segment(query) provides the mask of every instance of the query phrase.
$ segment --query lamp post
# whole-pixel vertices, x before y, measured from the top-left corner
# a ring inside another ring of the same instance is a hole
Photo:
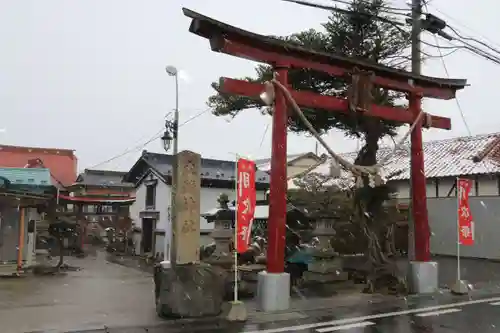
[[[168,265],[175,261],[170,252],[170,244],[172,239],[173,229],[173,224],[175,217],[175,206],[176,184],[177,165],[176,164],[176,156],[178,152],[178,135],[179,113],[179,100],[178,77],[178,71],[176,67],[172,66],[166,66],[165,70],[169,76],[173,76],[175,79],[175,103],[174,120],[173,122],[166,120],[165,123],[165,132],[161,139],[162,139],[164,148],[167,153],[173,142],[173,161],[172,166],[171,189],[170,227],[165,226],[164,247],[164,265]]]

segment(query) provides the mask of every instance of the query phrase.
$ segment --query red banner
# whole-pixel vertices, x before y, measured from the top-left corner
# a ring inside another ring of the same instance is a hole
[[[472,181],[467,179],[460,179],[460,177],[457,181],[458,197],[458,223],[459,243],[462,245],[470,246],[474,245],[474,223],[470,209],[469,204],[469,195],[472,185]]]
[[[238,253],[242,253],[248,250],[251,234],[252,225],[256,203],[255,172],[256,170],[254,161],[243,159],[239,159],[237,162],[237,194],[236,231],[236,249]]]

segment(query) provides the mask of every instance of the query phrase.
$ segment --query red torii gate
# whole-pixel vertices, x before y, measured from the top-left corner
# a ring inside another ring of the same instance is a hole
[[[209,40],[212,51],[224,53],[274,66],[278,81],[288,87],[288,68],[306,68],[324,72],[339,77],[346,77],[358,70],[373,72],[371,82],[377,86],[409,94],[409,109],[377,105],[373,104],[363,112],[364,116],[375,117],[403,123],[412,123],[421,111],[421,98],[426,97],[442,99],[451,99],[455,97],[456,91],[464,88],[467,82],[463,79],[446,79],[417,75],[385,66],[332,54],[321,53],[288,44],[274,38],[256,34],[228,25],[185,8],[183,8],[184,14],[192,19],[189,31]],[[283,94],[277,88],[273,118],[270,197],[268,231],[267,270],[270,273],[283,273],[284,267],[286,197],[287,107]],[[451,119],[432,115],[424,115],[411,134],[411,167],[412,209],[414,222],[415,252],[415,260],[419,262],[430,262],[430,231],[428,221],[426,198],[426,183],[422,144],[422,126],[451,130]],[[298,105],[343,113],[350,113],[349,100],[303,91],[290,90]],[[257,99],[265,89],[264,85],[222,77],[220,92],[239,95]]]

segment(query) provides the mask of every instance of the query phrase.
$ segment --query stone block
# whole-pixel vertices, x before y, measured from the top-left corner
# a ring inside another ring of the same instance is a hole
[[[333,258],[335,259],[327,260],[320,260],[312,261],[314,262],[308,264],[308,271],[320,273],[334,273],[340,270],[342,270],[343,266],[343,262],[341,258]]]
[[[453,294],[460,295],[464,295],[468,294],[469,290],[468,284],[466,281],[462,280],[458,280],[452,285],[451,290],[451,291]]]
[[[303,278],[305,282],[306,282],[328,283],[340,281],[344,281],[348,280],[348,273],[346,272],[337,271],[337,273],[332,273],[324,274],[313,272],[307,271],[303,273]]]
[[[437,262],[421,262],[411,261],[409,266],[408,273],[408,280],[411,292],[421,294],[429,293],[433,293],[439,290],[438,281],[438,266]]]
[[[257,303],[258,309],[265,312],[282,311],[287,310],[290,306],[290,275],[287,273],[268,273],[267,271],[263,271],[258,274],[257,299]]]
[[[339,253],[337,252],[332,248],[328,248],[319,248],[315,250],[312,254],[314,257],[323,258],[334,258],[339,256]]]
[[[156,287],[160,290],[156,296],[156,309],[159,316],[170,318],[191,318],[211,316],[216,316],[221,313],[224,295],[224,289],[225,271],[206,264],[193,264],[181,265],[177,264],[169,268],[164,268],[157,272],[160,276],[155,278],[156,283],[161,283]]]
[[[235,301],[237,302],[231,302],[230,305],[230,309],[226,319],[231,322],[243,322],[247,320],[248,316],[244,303],[239,301]]]

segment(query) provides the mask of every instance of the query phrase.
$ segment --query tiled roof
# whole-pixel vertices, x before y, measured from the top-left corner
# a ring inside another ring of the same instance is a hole
[[[452,177],[485,174],[500,174],[500,133],[490,134],[425,142],[423,142],[425,175],[430,178]],[[383,168],[385,175],[398,174],[390,178],[393,180],[406,180],[410,179],[410,146],[407,144],[397,151],[394,155]],[[324,175],[329,175],[330,161],[328,161],[310,172]],[[384,147],[379,149],[377,156],[377,161],[391,153],[393,149],[392,147]],[[353,162],[357,156],[357,152],[339,154],[348,161]],[[342,179],[348,179],[352,176],[349,173],[342,171]]]
[[[234,181],[235,177],[235,161],[217,160],[213,159],[201,158],[201,178],[211,180],[225,180]],[[144,152],[141,158],[153,167],[164,176],[170,176],[172,172],[173,155]],[[269,176],[267,173],[257,170],[256,177],[256,183],[269,183]]]
[[[0,177],[3,177],[7,179],[14,185],[19,185],[42,186],[51,186],[51,178],[50,174],[49,169],[35,168],[0,168]]]
[[[130,187],[134,187],[134,184],[121,181],[126,172],[113,171],[105,170],[95,170],[85,169],[85,171],[79,175],[77,179],[76,184],[86,185],[103,186],[109,186]]]
[[[77,174],[77,159],[72,150],[64,149],[43,148],[0,145],[0,167],[19,168],[23,168],[29,164],[31,160],[40,160],[42,163],[42,167],[50,169],[50,172],[53,177],[53,185],[58,186],[59,181],[64,186],[70,185],[75,181]]]

